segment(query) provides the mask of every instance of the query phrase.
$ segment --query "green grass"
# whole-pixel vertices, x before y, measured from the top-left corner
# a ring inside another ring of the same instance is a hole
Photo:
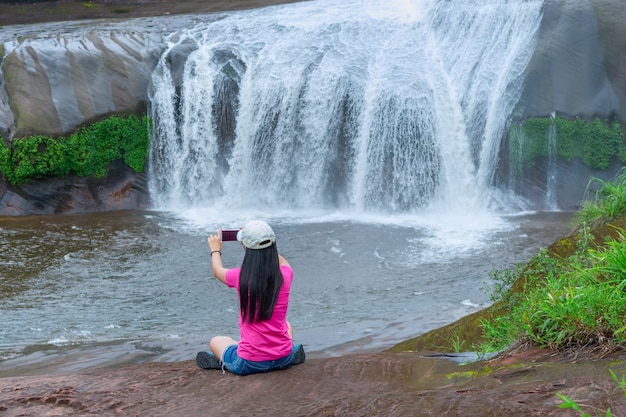
[[[587,194],[595,184],[597,186],[593,200],[588,200],[584,202],[581,209],[574,218],[576,225],[587,224],[593,227],[609,222],[626,212],[626,169],[623,167],[617,177],[615,182],[605,181],[595,177],[591,179],[587,187]]]
[[[526,283],[523,291],[516,297],[510,299],[509,314],[482,321],[487,346],[484,350],[500,350],[518,341],[528,341],[536,345],[556,350],[587,348],[610,350],[623,345],[626,340],[624,316],[626,317],[626,244],[622,234],[620,240],[610,240],[597,249],[587,249],[558,262],[554,262],[549,269],[540,274],[526,272]],[[547,253],[543,252],[536,257],[548,257]]]
[[[491,273],[496,282],[491,300],[504,304],[507,314],[480,321],[485,341],[479,350],[486,351],[496,351],[504,349],[514,343],[526,342],[556,350],[583,349],[597,349],[605,352],[624,347],[626,340],[626,241],[624,230],[617,230],[616,236],[599,243],[595,242],[589,224],[596,226],[605,224],[618,217],[626,215],[626,171],[622,171],[615,182],[599,181],[600,186],[594,195],[595,199],[586,202],[576,220],[579,225],[576,243],[576,251],[569,256],[560,259],[544,249],[523,269],[518,266],[515,270]],[[505,291],[513,280],[519,288],[512,292]]]

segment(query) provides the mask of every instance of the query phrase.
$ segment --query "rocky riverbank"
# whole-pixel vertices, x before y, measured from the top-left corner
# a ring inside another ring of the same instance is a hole
[[[566,395],[583,406],[592,405],[601,410],[611,409],[613,416],[626,416],[626,402],[623,394],[611,379],[609,369],[617,373],[626,371],[619,358],[567,358],[537,349],[525,349],[494,360],[463,365],[449,360],[416,353],[388,353],[348,355],[335,358],[313,359],[284,371],[241,377],[219,371],[200,370],[193,361],[120,366],[113,369],[99,369],[71,375],[48,375],[0,378],[0,413],[5,416],[113,416],[272,416],[457,416],[469,417],[534,416],[573,416],[578,414],[557,407],[561,402],[556,393]]]

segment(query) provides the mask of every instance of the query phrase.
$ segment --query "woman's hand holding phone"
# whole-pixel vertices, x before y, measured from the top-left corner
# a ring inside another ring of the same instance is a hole
[[[230,241],[237,241],[237,235],[239,231],[240,230],[230,230],[226,229],[221,231],[221,239],[223,242]]]

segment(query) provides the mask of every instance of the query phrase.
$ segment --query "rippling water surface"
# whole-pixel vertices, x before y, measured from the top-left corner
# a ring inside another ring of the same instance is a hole
[[[217,333],[237,337],[237,295],[211,276],[206,236],[221,225],[230,228],[239,224],[216,224],[200,215],[193,218],[165,212],[107,212],[73,216],[0,218],[0,309],[3,323],[0,333],[0,372],[18,368],[57,366],[66,369],[110,362],[190,359]],[[489,227],[452,224],[430,228],[408,220],[403,224],[389,224],[380,219],[368,222],[326,218],[311,219],[277,218],[269,220],[277,232],[279,249],[296,270],[289,317],[296,330],[296,339],[305,344],[311,355],[324,356],[383,349],[402,340],[453,321],[490,304],[483,288],[490,270],[511,267],[515,262],[529,260],[537,251],[567,231],[568,213],[538,213],[492,219]],[[242,248],[236,243],[224,243],[224,259],[227,266],[236,266],[242,259]]]

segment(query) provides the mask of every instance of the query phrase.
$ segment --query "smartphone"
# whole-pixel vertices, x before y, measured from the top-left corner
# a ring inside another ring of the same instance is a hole
[[[239,230],[222,230],[222,240],[223,242],[230,241],[236,241]]]

